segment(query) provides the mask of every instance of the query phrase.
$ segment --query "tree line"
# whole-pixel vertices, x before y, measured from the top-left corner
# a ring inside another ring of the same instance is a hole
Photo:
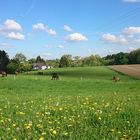
[[[67,54],[63,55],[60,59],[49,60],[45,60],[39,56],[35,57],[37,58],[32,58],[28,60],[27,59],[25,55],[21,53],[17,53],[11,60],[8,55],[4,50],[2,52],[0,49],[0,71],[6,71],[9,73],[14,73],[15,71],[24,72],[33,70],[33,65],[35,64],[39,64],[46,65],[54,67],[61,67],[59,68],[66,67],[76,67],[93,66],[110,65],[114,65],[133,64],[140,64],[140,49],[136,49],[138,50],[131,51],[130,53],[126,53],[122,52],[116,54],[108,55],[104,57],[100,57],[99,55],[92,55],[85,57],[76,56],[74,57],[71,55]]]

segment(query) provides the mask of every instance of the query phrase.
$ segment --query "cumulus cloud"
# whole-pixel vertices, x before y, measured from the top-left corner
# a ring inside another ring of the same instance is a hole
[[[67,25],[63,25],[65,26],[63,27],[65,31],[70,32],[72,32],[73,31],[71,27]]]
[[[114,43],[122,45],[126,45],[128,43],[125,37],[121,35],[120,36],[116,36],[112,34],[108,33],[107,34],[103,34],[101,40],[105,42],[106,43]]]
[[[102,36],[102,40],[106,42],[115,42],[117,38],[116,37],[115,35],[108,33],[107,34],[103,34]]]
[[[44,31],[51,35],[56,35],[57,34],[56,31],[50,28],[46,25],[45,25],[42,23],[38,23],[34,25],[33,24],[33,29],[36,30]]]
[[[124,36],[120,35],[117,39],[116,42],[117,42],[121,45],[126,45],[128,42],[126,38]]]
[[[21,25],[14,20],[10,19],[7,19],[4,24],[3,27],[4,31],[5,29],[8,30],[18,30],[18,31],[22,29]]]
[[[8,19],[1,25],[0,26],[0,35],[1,35],[9,39],[16,40],[24,40],[25,38],[25,36],[19,32],[23,29],[22,28],[21,25],[14,20],[12,19]]]
[[[58,48],[63,49],[65,47],[63,45],[59,45]]]
[[[140,2],[140,0],[123,0],[123,2],[133,3]]]
[[[16,32],[11,32],[7,34],[6,37],[10,39],[17,40],[24,40],[25,38],[23,34]]]
[[[55,30],[51,29],[48,29],[47,32],[51,35],[56,35],[57,34]]]
[[[33,24],[33,29],[38,30],[46,31],[46,28],[44,24],[42,23],[38,23],[34,25]]]
[[[88,40],[87,37],[79,33],[74,33],[69,35],[64,39],[67,41],[72,42],[76,42],[87,41]]]
[[[123,30],[123,34],[130,35],[138,35],[139,34],[140,36],[140,27],[135,27],[131,26],[133,27],[128,27]]]

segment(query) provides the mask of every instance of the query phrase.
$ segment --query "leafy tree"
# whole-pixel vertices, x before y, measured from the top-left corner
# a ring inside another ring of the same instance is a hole
[[[32,65],[26,62],[27,63],[21,63],[19,66],[19,70],[20,72],[24,72],[31,71],[32,67]]]
[[[38,55],[35,62],[38,63],[45,63],[45,60],[39,56]]]
[[[1,51],[0,49],[0,71],[3,70],[7,71],[5,70],[7,70],[7,66],[9,62],[9,57],[5,51]]]
[[[36,61],[36,59],[34,58],[32,58],[28,60],[29,64],[34,64]]]
[[[98,66],[103,64],[103,61],[101,57],[97,55],[92,55],[88,57],[85,57],[83,60],[83,66]]]
[[[19,69],[19,65],[16,63],[12,61],[7,65],[7,69],[8,73],[12,74],[16,73],[14,72],[17,71]]]
[[[21,53],[17,53],[13,59],[19,64],[22,63],[26,62],[27,59],[25,55]]]
[[[76,56],[72,58],[75,58],[73,60],[73,64],[72,64],[74,67],[77,66],[75,67],[82,66],[82,58],[80,56]]]
[[[59,67],[70,67],[72,63],[72,56],[68,54],[64,55],[63,55],[60,60],[59,65]]]
[[[140,64],[140,49],[136,49],[138,50],[135,50],[131,52],[130,51],[129,58],[129,63],[132,64]]]

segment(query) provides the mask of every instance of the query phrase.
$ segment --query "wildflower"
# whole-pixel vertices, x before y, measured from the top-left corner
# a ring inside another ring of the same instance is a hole
[[[101,117],[98,117],[99,120],[101,120]]]
[[[0,120],[1,123],[4,123],[4,120]]]
[[[43,128],[44,127],[40,124],[35,125],[39,128]]]
[[[64,108],[59,108],[59,111],[62,111],[63,109]]]
[[[118,134],[121,134],[120,130],[119,132],[118,130]]]
[[[114,129],[112,129],[109,131],[113,132],[116,130]]]
[[[56,131],[56,130],[53,130],[52,132],[55,136],[57,132]]]
[[[40,140],[44,140],[44,138],[42,137],[40,138],[38,139]]]
[[[7,131],[10,131],[10,128],[7,128]]]
[[[63,135],[66,136],[68,135],[68,132],[64,132]]]
[[[42,135],[46,135],[45,131],[44,133],[43,131]]]
[[[15,114],[24,115],[26,114],[23,112],[18,112]]]
[[[17,124],[13,124],[13,127],[17,126],[15,125]]]

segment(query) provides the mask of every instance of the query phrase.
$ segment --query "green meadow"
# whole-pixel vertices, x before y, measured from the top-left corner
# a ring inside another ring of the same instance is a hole
[[[39,72],[37,71],[21,74],[16,77],[13,75],[9,75],[5,78],[0,78],[0,140],[136,140],[140,139],[140,80],[135,79],[133,78],[111,70],[106,67],[100,67],[67,68],[53,69]],[[51,73],[56,72],[60,75],[60,80],[51,80]],[[115,75],[119,76],[121,80],[118,82],[114,82],[111,78]]]

